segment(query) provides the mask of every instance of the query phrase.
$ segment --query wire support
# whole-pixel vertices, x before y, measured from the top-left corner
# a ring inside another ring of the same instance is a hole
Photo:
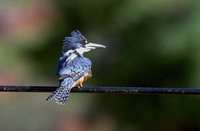
[[[163,87],[103,87],[99,86],[101,87],[88,87],[78,88],[74,88],[70,91],[73,93],[121,93],[130,94],[147,95],[168,95],[172,94],[185,95],[200,95],[200,88],[181,88]],[[17,86],[1,85],[0,88],[0,92],[52,92],[58,87],[56,86]]]

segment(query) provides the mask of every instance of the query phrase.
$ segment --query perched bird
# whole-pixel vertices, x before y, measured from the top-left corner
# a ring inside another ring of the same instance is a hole
[[[49,100],[55,100],[56,103],[60,105],[64,105],[67,101],[69,97],[70,90],[74,87],[82,87],[83,82],[92,76],[91,67],[91,61],[83,56],[83,53],[88,52],[93,49],[100,48],[105,48],[105,46],[104,45],[96,44],[88,42],[86,38],[77,30],[72,32],[70,37],[65,37],[63,44],[62,51],[62,55],[59,60],[58,67],[59,84],[59,88],[58,88],[46,99]]]

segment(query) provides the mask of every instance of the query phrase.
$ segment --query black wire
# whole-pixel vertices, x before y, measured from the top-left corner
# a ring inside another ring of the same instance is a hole
[[[145,95],[145,94],[148,95],[148,94],[155,95],[174,94],[185,95],[200,95],[200,88],[179,88],[161,87],[85,87],[81,88],[73,88],[71,92],[74,93],[123,93]],[[3,85],[5,86],[0,86],[0,92],[52,92],[58,87],[56,86],[11,86]]]

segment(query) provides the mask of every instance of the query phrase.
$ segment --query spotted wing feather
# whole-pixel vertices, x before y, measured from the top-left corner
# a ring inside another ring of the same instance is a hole
[[[89,59],[79,56],[81,57],[77,57],[72,61],[67,61],[63,62],[62,68],[63,69],[59,70],[59,76],[60,83],[59,88],[50,95],[47,99],[47,100],[51,100],[54,99],[58,105],[59,104],[64,105],[68,99],[71,88],[73,88],[73,86],[75,86],[76,81],[80,79],[80,78],[86,74],[91,71],[91,61]]]

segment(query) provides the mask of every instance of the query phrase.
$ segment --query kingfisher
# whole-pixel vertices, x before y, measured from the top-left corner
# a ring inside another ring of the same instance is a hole
[[[72,88],[77,87],[79,88],[83,86],[83,82],[85,81],[92,76],[91,65],[92,65],[91,60],[83,56],[83,53],[91,51],[92,49],[101,48],[105,48],[106,46],[89,42],[87,40],[80,32],[81,31],[76,30],[71,32],[71,36],[67,37],[64,38],[64,40],[62,50],[62,55],[59,59],[58,66],[58,71],[57,71],[59,82],[59,87],[46,99],[49,100],[55,100],[56,103],[60,105],[65,105],[68,99],[69,99],[69,95]]]

